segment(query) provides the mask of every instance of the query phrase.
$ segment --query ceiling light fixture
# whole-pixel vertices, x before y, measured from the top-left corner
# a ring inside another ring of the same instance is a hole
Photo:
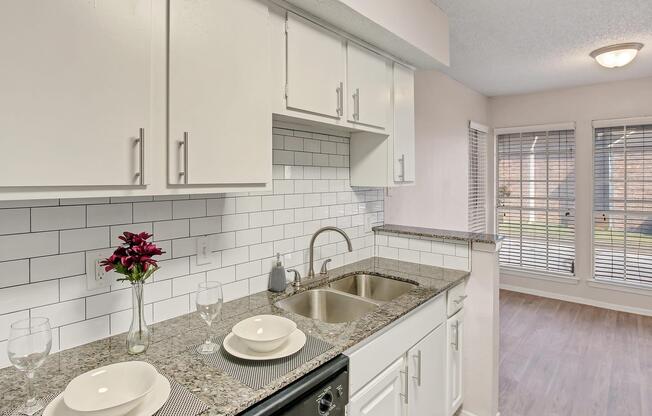
[[[612,45],[600,48],[590,53],[590,56],[596,60],[602,67],[613,68],[622,67],[630,63],[636,56],[638,52],[644,45],[641,43],[625,43],[621,44]]]

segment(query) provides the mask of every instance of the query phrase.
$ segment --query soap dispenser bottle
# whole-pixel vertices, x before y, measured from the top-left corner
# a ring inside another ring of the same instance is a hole
[[[281,292],[285,291],[286,287],[286,279],[285,270],[280,260],[280,253],[277,253],[277,257],[276,264],[272,268],[271,273],[270,271],[268,290],[274,292]]]

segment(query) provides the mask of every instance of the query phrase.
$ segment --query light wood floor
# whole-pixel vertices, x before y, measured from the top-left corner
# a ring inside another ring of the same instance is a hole
[[[501,290],[500,297],[501,341],[500,354],[500,416],[652,416],[652,318]]]

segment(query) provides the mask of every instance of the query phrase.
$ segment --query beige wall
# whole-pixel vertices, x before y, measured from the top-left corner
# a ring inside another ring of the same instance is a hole
[[[415,80],[416,164],[416,185],[390,189],[385,201],[385,222],[390,223],[459,230],[466,230],[468,225],[467,214],[468,124],[470,119],[486,125],[488,116],[487,110],[488,99],[460,83],[437,71],[418,71]]]
[[[576,268],[577,282],[563,283],[556,281],[501,275],[501,284],[536,293],[547,294],[570,300],[580,300],[587,303],[652,314],[652,291],[641,291],[646,294],[630,293],[620,288],[592,282],[592,249],[591,245],[592,227],[592,120],[646,116],[652,116],[652,77],[641,79],[522,95],[489,98],[489,123],[495,128],[565,122],[576,122],[576,167],[577,171],[576,188]],[[492,191],[493,177],[489,184]],[[489,165],[494,166],[491,159]]]

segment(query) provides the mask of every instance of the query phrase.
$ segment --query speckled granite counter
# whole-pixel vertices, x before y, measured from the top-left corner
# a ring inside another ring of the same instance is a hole
[[[406,226],[391,224],[386,224],[379,226],[373,227],[373,231],[392,234],[396,234],[412,236],[423,237],[446,239],[481,243],[495,243],[503,239],[502,237],[494,234],[479,233],[459,231]]]
[[[285,316],[295,321],[300,329],[313,336],[329,342],[334,348],[306,363],[272,383],[258,390],[251,389],[227,374],[207,365],[195,354],[189,351],[190,346],[203,342],[206,335],[206,325],[193,313],[152,325],[152,343],[146,354],[133,357],[125,353],[125,334],[105,339],[51,355],[44,366],[38,371],[36,385],[40,396],[61,391],[73,377],[82,373],[107,364],[133,359],[148,360],[162,372],[185,386],[211,407],[204,415],[234,415],[267,397],[353,346],[413,309],[465,279],[470,273],[380,258],[372,258],[332,270],[328,278],[310,282],[298,291],[303,291],[322,285],[352,272],[374,272],[419,283],[418,287],[353,322],[330,324],[287,312],[274,306],[275,302],[296,292],[290,286],[285,293],[275,294],[264,292],[224,304],[222,322],[212,331],[215,335],[227,333],[235,323],[249,316],[270,313]],[[24,378],[12,368],[0,369],[0,415],[8,411],[24,401]]]

